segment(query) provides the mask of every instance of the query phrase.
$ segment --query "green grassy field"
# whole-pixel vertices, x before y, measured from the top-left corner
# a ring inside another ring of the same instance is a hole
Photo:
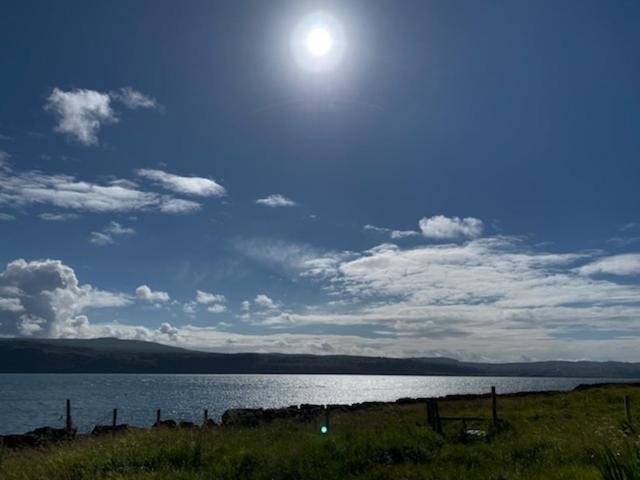
[[[574,480],[603,479],[595,463],[608,448],[621,463],[628,462],[626,452],[637,447],[640,437],[624,420],[623,395],[631,396],[636,422],[640,425],[640,388],[618,386],[571,392],[564,394],[498,397],[499,415],[505,424],[494,431],[487,422],[468,425],[490,431],[487,439],[471,441],[461,434],[461,422],[446,422],[443,437],[424,426],[426,417],[424,404],[394,405],[332,416],[330,433],[324,435],[319,432],[321,420],[307,424],[276,422],[253,428],[215,428],[207,430],[146,430],[98,438],[88,438],[39,450],[0,451],[0,478],[4,480],[25,479],[305,479],[313,480],[344,479],[429,479],[434,480],[487,479],[498,480],[515,479]],[[491,402],[487,399],[440,401],[440,415],[489,416]]]

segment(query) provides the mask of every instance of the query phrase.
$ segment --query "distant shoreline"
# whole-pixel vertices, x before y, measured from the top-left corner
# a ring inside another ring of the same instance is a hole
[[[194,351],[147,342],[109,338],[80,340],[58,339],[6,339],[0,339],[0,373],[131,374],[218,374],[347,375],[454,376],[495,377],[640,379],[640,363],[583,361],[552,361],[497,363],[466,362],[448,358],[438,357],[397,358],[339,355],[283,354],[261,353],[237,353],[229,354]]]

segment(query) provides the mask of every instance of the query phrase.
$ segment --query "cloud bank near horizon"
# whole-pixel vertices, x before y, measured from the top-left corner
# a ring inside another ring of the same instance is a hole
[[[637,255],[625,256],[580,252],[552,253],[536,249],[518,237],[493,236],[459,242],[402,247],[389,242],[361,252],[340,252],[287,242],[240,244],[250,259],[273,268],[286,268],[294,278],[326,293],[326,301],[296,309],[261,292],[233,308],[224,293],[197,290],[192,299],[173,300],[169,292],[155,291],[146,285],[138,287],[135,297],[119,292],[108,292],[80,284],[72,268],[57,260],[14,260],[0,275],[0,309],[3,318],[0,335],[88,338],[103,335],[165,342],[192,348],[224,351],[301,352],[403,356],[447,356],[469,360],[583,359],[585,351],[595,351],[597,359],[634,359],[640,330],[636,319],[640,317],[640,287],[623,279],[640,273],[634,266]],[[89,314],[92,309],[124,308],[136,301],[193,314],[198,307],[226,318],[217,326],[196,326],[189,323],[162,322],[155,328],[117,323],[90,323]],[[262,327],[259,333],[239,332],[237,323]],[[359,333],[339,334],[345,328]],[[316,331],[329,329],[324,335]]]

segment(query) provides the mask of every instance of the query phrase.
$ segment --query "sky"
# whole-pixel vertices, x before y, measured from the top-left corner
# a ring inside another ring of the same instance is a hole
[[[640,3],[632,1],[303,1],[184,1],[43,2],[7,0],[0,7],[0,336],[84,338],[112,336],[214,351],[376,355],[397,357],[441,356],[480,361],[578,360],[582,359],[640,361],[640,134]]]

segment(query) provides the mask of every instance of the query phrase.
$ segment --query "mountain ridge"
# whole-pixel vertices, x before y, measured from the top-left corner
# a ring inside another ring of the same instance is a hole
[[[0,373],[202,373],[217,374],[349,374],[497,376],[581,377],[586,378],[640,378],[640,363],[633,363],[610,361],[553,361],[494,363],[467,362],[445,357],[425,357],[403,358],[338,355],[289,354],[279,353],[226,353],[198,351],[138,340],[123,340],[109,337],[92,339],[38,339],[0,338]]]

